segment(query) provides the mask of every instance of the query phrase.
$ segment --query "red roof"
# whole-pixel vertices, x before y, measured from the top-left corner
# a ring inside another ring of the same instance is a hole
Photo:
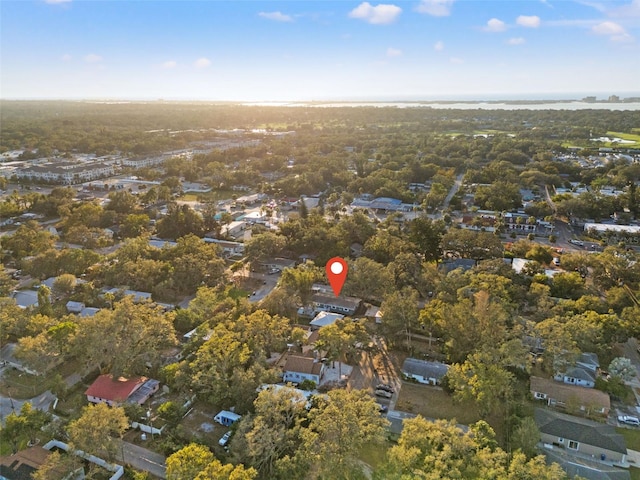
[[[86,396],[91,396],[105,400],[109,400],[115,402],[124,402],[146,379],[143,377],[136,377],[128,379],[120,377],[114,381],[112,374],[106,374],[98,377],[89,388],[85,392]]]

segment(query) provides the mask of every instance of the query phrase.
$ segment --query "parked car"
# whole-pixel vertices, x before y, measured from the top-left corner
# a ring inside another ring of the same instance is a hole
[[[268,274],[276,274],[281,272],[281,269],[277,268],[272,268],[268,270]]]
[[[226,446],[230,439],[232,431],[228,431],[220,438],[219,443],[220,446]]]
[[[383,390],[393,394],[395,391],[391,385],[387,384],[378,384],[376,387],[376,389]]]
[[[375,391],[375,395],[381,397],[389,399],[392,398],[392,393],[389,392],[385,390],[377,389]]]
[[[625,424],[635,426],[640,426],[640,419],[634,416],[623,415],[619,415],[621,416],[618,416],[618,421]]]
[[[579,240],[571,239],[569,239],[569,243],[571,243],[578,246],[584,246],[584,242]]]

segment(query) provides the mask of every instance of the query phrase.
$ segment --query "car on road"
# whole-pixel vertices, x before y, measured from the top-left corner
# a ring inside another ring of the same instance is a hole
[[[228,431],[220,438],[219,443],[220,446],[226,446],[228,443],[230,439],[232,432],[230,431]]]
[[[619,415],[618,417],[618,421],[625,424],[635,426],[640,426],[640,419],[637,418],[639,417],[624,415]]]
[[[376,389],[383,390],[393,394],[395,391],[391,385],[382,383],[376,386]]]
[[[393,397],[392,396],[393,394],[385,390],[377,389],[374,392],[376,396],[377,396],[389,399]]]
[[[584,242],[579,240],[571,239],[568,240],[568,242],[578,246],[584,246]]]
[[[268,270],[268,274],[276,274],[281,272],[281,269],[277,268],[272,268]]]

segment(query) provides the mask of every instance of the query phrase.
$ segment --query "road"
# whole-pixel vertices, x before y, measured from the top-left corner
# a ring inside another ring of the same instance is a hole
[[[122,451],[124,459],[124,463],[130,465],[136,469],[148,472],[157,477],[162,479],[166,479],[166,458],[162,455],[128,442],[122,441]]]
[[[448,194],[443,203],[443,211],[448,208],[449,205],[453,197],[459,190],[461,186],[463,177],[464,176],[463,174],[459,174],[456,178],[454,184]]]

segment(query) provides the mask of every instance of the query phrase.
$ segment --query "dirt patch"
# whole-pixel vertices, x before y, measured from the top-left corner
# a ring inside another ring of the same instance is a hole
[[[181,421],[181,426],[185,432],[191,432],[195,440],[208,445],[216,445],[219,439],[228,429],[215,423],[213,419],[215,415],[219,410],[212,409],[207,406],[198,405]]]

